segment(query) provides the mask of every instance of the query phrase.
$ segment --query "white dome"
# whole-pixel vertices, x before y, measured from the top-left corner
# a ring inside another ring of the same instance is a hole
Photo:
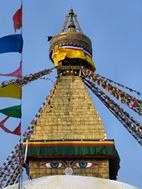
[[[59,175],[55,176],[51,176],[43,177],[36,179],[30,180],[32,181],[27,181],[23,182],[24,189],[138,189],[138,188],[131,186],[127,184],[107,179],[103,179],[94,177],[78,176],[64,175]],[[5,188],[7,189],[17,189],[17,184],[16,185],[12,185]]]

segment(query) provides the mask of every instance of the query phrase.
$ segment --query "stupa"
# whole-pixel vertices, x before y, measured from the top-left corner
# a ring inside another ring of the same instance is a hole
[[[92,59],[92,45],[91,41],[83,32],[80,26],[76,15],[72,9],[71,9],[65,19],[64,25],[60,33],[54,36],[49,36],[50,45],[49,54],[50,58],[57,70],[57,80],[52,90],[40,109],[36,117],[32,123],[32,133],[29,138],[26,139],[23,144],[26,156],[26,167],[28,175],[31,180],[23,183],[23,188],[30,189],[65,189],[107,189],[136,189],[135,187],[122,183],[116,181],[119,168],[119,164],[120,160],[113,140],[108,138],[102,121],[90,96],[82,79],[86,74],[90,76],[94,74],[96,69],[95,64]],[[18,185],[7,186],[7,189],[16,189]]]
[[[55,65],[57,69],[58,78],[56,83],[47,99],[38,113],[38,117],[33,125],[33,132],[28,142],[27,162],[29,167],[29,175],[32,179],[44,176],[69,174],[87,176],[92,176],[110,179],[116,179],[117,174],[119,167],[119,159],[118,154],[115,148],[114,141],[108,139],[101,119],[94,105],[82,80],[83,72],[91,74],[95,72],[95,65],[92,59],[92,46],[91,41],[82,31],[77,20],[76,14],[71,8],[66,18],[62,31],[58,34],[50,38],[50,51],[49,49],[50,58]]]

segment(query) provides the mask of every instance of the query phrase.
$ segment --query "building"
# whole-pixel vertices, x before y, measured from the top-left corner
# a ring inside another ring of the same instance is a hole
[[[62,31],[57,35],[49,37],[49,40],[51,44],[49,52],[51,61],[53,62],[57,69],[58,79],[47,99],[43,104],[39,111],[35,120],[32,124],[33,131],[29,139],[24,142],[24,145],[27,152],[26,166],[28,175],[33,180],[24,184],[26,188],[67,188],[96,188],[100,189],[107,188],[134,188],[126,184],[116,182],[110,180],[116,180],[119,167],[119,157],[113,140],[108,139],[101,119],[94,105],[82,80],[82,77],[89,76],[91,80],[91,75],[94,74],[96,69],[95,64],[92,59],[92,46],[91,41],[82,31],[77,20],[77,17],[73,10],[71,9],[66,17]]]

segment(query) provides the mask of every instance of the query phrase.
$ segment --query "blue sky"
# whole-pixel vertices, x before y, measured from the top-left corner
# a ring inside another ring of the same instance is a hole
[[[23,70],[24,74],[38,71],[45,68],[49,68],[53,66],[49,59],[48,51],[49,45],[47,41],[47,36],[56,34],[60,31],[63,24],[65,14],[70,8],[74,8],[74,9],[78,15],[79,22],[85,34],[91,38],[93,45],[94,60],[95,60],[97,67],[97,72],[103,75],[130,87],[142,91],[141,83],[142,57],[142,0],[86,0],[41,0],[23,0],[23,36],[24,40],[23,59]],[[142,149],[126,130],[97,99],[98,98],[93,97],[93,101],[96,105],[99,112],[102,118],[106,129],[110,138],[114,138],[121,160],[121,166],[119,171],[118,180],[132,184],[142,189],[142,184],[141,180],[142,176],[142,168],[141,164],[142,154]],[[24,87],[23,92],[23,97],[22,101],[23,113],[22,121],[23,125],[23,130],[25,130],[37,111],[52,87],[55,79],[55,72],[51,76],[53,81],[39,80],[32,83]],[[19,6],[20,8],[20,0],[0,0],[0,37],[10,34],[14,34],[12,19],[12,15]],[[9,54],[0,54],[0,72],[10,72],[17,68],[20,61],[20,54],[10,53]],[[0,136],[0,146],[1,150],[0,157],[2,163],[18,140],[18,137],[8,135],[1,131]],[[19,104],[21,101],[1,98],[0,103],[1,108],[12,105]],[[8,123],[9,128],[14,128],[19,121],[15,119],[11,119]],[[1,77],[0,81],[7,80],[8,78]],[[2,119],[3,115],[0,115],[0,119]]]

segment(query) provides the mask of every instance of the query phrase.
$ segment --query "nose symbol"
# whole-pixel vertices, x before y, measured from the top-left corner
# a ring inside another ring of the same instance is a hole
[[[71,167],[67,167],[64,171],[65,175],[72,175],[73,173],[73,169]]]

